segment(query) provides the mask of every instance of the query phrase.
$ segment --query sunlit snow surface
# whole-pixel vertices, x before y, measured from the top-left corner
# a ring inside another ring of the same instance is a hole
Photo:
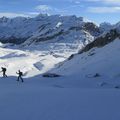
[[[16,75],[16,71],[21,70],[25,74],[24,77],[31,77],[39,74],[44,73],[53,68],[60,62],[61,62],[68,58],[70,55],[78,52],[80,48],[82,48],[83,45],[82,44],[80,45],[76,43],[72,44],[58,43],[51,43],[47,42],[49,43],[43,43],[37,46],[37,45],[30,46],[30,47],[25,49],[23,48],[13,47],[9,47],[11,46],[7,45],[6,46],[1,44],[0,51],[0,67],[2,67],[2,66],[7,68],[7,74],[10,76],[14,76]],[[7,48],[5,47],[7,46]]]

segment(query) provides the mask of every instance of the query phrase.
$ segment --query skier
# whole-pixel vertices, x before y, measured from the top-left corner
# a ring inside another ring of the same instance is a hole
[[[18,77],[17,81],[19,81],[21,79],[22,82],[24,82],[22,77],[23,75],[23,71],[22,73],[19,69],[18,72],[19,73],[16,72],[17,75],[18,73]]]
[[[1,72],[3,73],[3,77],[7,77],[6,72],[7,69],[3,67],[1,67],[2,71]]]

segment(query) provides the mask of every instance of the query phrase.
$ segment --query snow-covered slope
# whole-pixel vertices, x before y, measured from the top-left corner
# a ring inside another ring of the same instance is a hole
[[[119,120],[120,118],[120,113],[119,115],[120,107],[119,103],[120,99],[120,94],[119,90],[120,86],[120,42],[119,35],[114,31],[112,31],[107,34],[101,40],[101,37],[94,42],[86,46],[80,53],[75,55],[64,63],[59,63],[60,62],[66,59],[70,54],[75,53],[75,49],[68,49],[67,50],[68,46],[64,46],[65,50],[60,52],[61,49],[52,47],[52,51],[47,51],[46,46],[50,45],[55,44],[47,42],[41,44],[45,49],[34,49],[32,48],[27,50],[25,49],[21,50],[6,48],[4,44],[0,44],[0,66],[5,66],[9,69],[7,69],[8,78],[4,78],[0,77],[0,119],[3,120],[59,120]],[[20,68],[25,74],[24,83],[17,82],[16,71]],[[60,77],[56,78],[45,78],[39,73],[43,73],[49,70],[49,72],[55,73],[61,75]],[[54,70],[50,70],[58,63],[60,64],[58,68],[54,68]]]
[[[0,39],[5,42],[20,43],[25,42],[19,46],[17,45],[4,44],[0,43],[0,67],[6,67],[8,78],[2,78],[2,73],[0,73],[0,120],[120,120],[120,113],[119,115],[120,107],[119,103],[120,99],[120,93],[118,89],[120,88],[120,29],[120,24],[113,25],[112,30],[107,29],[106,25],[102,25],[105,31],[102,35],[99,31],[101,31],[97,26],[90,22],[83,22],[82,18],[78,18],[74,16],[51,16],[41,15],[35,18],[19,18],[9,19],[4,17],[0,19]],[[24,74],[24,83],[18,82],[16,72],[20,69]],[[44,78],[41,74],[50,72],[51,73],[60,75],[60,77],[52,78]]]
[[[1,44],[1,52],[0,56],[1,66],[5,66],[8,67],[8,74],[10,75],[14,75],[14,74],[18,69],[22,69],[27,77],[29,77],[40,74],[40,73],[44,73],[55,67],[59,62],[63,62],[65,60],[70,56],[79,52],[82,48],[86,47],[84,51],[87,51],[94,47],[101,47],[119,37],[119,32],[120,24],[118,23],[115,25],[111,25],[107,23],[101,24],[100,27],[91,22],[83,21],[85,20],[81,17],[71,16],[66,16],[54,15],[50,16],[46,15],[38,15],[37,17],[33,18],[29,18],[19,17],[11,19],[7,18],[4,17],[0,19],[0,29],[1,31],[0,36],[0,40],[4,41],[4,42],[23,43],[18,46],[12,46]],[[101,39],[103,39],[103,41],[101,44]],[[11,69],[14,69],[15,71],[11,71]],[[103,34],[101,32],[105,31]],[[86,62],[89,62],[89,58],[88,61]],[[25,41],[24,43],[22,42]],[[72,72],[67,72],[70,73]]]
[[[10,70],[12,68],[15,70],[22,69],[25,73],[27,77],[33,76],[42,73],[46,72],[51,69],[55,67],[58,63],[63,61],[67,59],[71,54],[75,54],[83,48],[85,47],[84,51],[87,51],[94,47],[100,47],[112,41],[118,37],[120,32],[120,24],[118,23],[114,25],[111,25],[107,23],[102,23],[99,27],[93,23],[85,21],[82,17],[70,16],[66,16],[54,15],[50,16],[46,15],[41,15],[41,14],[33,18],[18,17],[10,19],[5,17],[0,18],[0,39],[2,42],[15,43],[15,44],[22,43],[18,46],[9,46],[9,44],[5,45],[2,44],[0,50],[1,48],[0,62],[1,60],[1,66],[5,66],[9,68],[10,71],[7,72],[11,75],[14,75],[14,72]],[[100,42],[102,38],[104,42],[100,43]]]
[[[33,18],[17,17],[12,19],[4,17],[0,18],[0,41],[3,43],[9,43],[7,44],[1,44],[0,47],[0,60],[1,64],[0,66],[4,66],[8,68],[8,71],[7,71],[9,75],[15,75],[15,72],[19,69],[20,69],[24,72],[26,77],[30,77],[42,73],[46,72],[54,67],[58,63],[63,61],[68,58],[71,54],[75,54],[76,53],[85,46],[89,43],[93,41],[95,37],[97,37],[100,33],[98,26],[91,22],[89,22],[85,21],[82,17],[70,16],[66,16],[54,15],[50,16],[46,15],[41,15],[41,14]],[[14,45],[16,44],[21,44],[19,45]],[[12,70],[10,69],[14,69],[14,71]],[[13,44],[8,44],[11,43]]]
[[[69,86],[72,85],[73,84],[77,86],[86,87],[90,86],[99,87],[103,86],[108,87],[112,87],[119,86],[120,84],[119,80],[120,78],[120,55],[120,34],[112,34],[115,32],[110,32],[105,35],[105,36],[98,38],[97,39],[97,40],[87,45],[80,53],[73,56],[68,60],[64,63],[59,64],[58,68],[51,71],[53,73],[55,73],[66,77],[66,82],[64,83],[68,83],[65,85]],[[110,36],[111,34],[111,38]],[[69,82],[69,85],[68,84]]]
[[[10,19],[5,17],[0,18],[0,41],[3,43],[8,43],[8,44],[4,44],[0,46],[1,52],[0,58],[1,64],[1,66],[5,66],[8,67],[8,74],[10,75],[14,75],[17,70],[20,69],[24,71],[27,77],[33,76],[42,73],[46,72],[54,67],[58,63],[63,61],[68,58],[71,54],[75,54],[76,53],[85,46],[91,42],[94,41],[95,38],[101,34],[99,29],[98,26],[91,22],[88,22],[83,19],[85,18],[73,16],[66,16],[54,15],[50,16],[46,15],[41,15],[41,14],[33,18],[18,17]],[[11,69],[14,69],[15,71],[11,71]],[[16,44],[21,44],[19,45],[14,45]]]
[[[25,76],[25,77],[29,77],[37,75],[45,72],[53,68],[55,65],[56,64],[60,62],[65,60],[65,59],[70,56],[68,55],[73,53],[66,54],[68,53],[58,54],[52,54],[48,51],[26,51],[14,49],[4,48],[0,48],[0,67],[2,67],[2,66],[7,68],[7,74],[10,76],[14,76],[16,75],[16,71],[20,70],[18,69],[22,70]]]
[[[18,46],[10,47],[12,46],[2,44],[1,42],[0,47],[0,67],[2,67],[2,66],[7,68],[7,74],[10,76],[14,76],[16,75],[16,71],[20,70],[19,69],[23,71],[25,75],[24,77],[31,77],[40,74],[44,73],[53,68],[60,62],[61,62],[65,60],[72,54],[74,54],[78,52],[84,45],[79,43],[60,43],[44,42],[39,45],[33,45],[27,48],[23,48],[23,47],[18,49]]]

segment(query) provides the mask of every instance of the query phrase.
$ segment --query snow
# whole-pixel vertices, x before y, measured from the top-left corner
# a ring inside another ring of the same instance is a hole
[[[0,59],[1,65],[0,65],[1,67],[4,66],[8,68],[8,75],[14,75],[16,71],[20,69],[23,70],[24,73],[27,73],[26,77],[34,76],[34,75],[42,73],[54,66],[55,63],[57,63],[62,60],[62,58],[58,60],[53,57],[55,56],[50,55],[42,56],[41,53],[37,53],[37,52],[35,53],[18,50],[5,49],[5,52],[3,48],[0,48],[0,54],[1,52]],[[43,70],[40,70],[41,68],[40,64],[43,64],[44,67]],[[51,60],[49,64],[48,59],[52,59]],[[46,64],[46,68],[45,66]]]
[[[101,48],[94,48],[87,52],[79,55],[75,55],[73,59],[67,61],[56,69],[51,70],[50,72],[56,73],[58,74],[66,77],[66,83],[67,87],[72,85],[73,84],[77,87],[84,87],[82,88],[89,87],[101,87],[100,85],[101,83],[105,83],[105,87],[107,88],[111,87],[113,88],[118,85],[120,84],[119,80],[120,78],[120,63],[118,62],[120,59],[119,53],[120,47],[120,40],[118,39],[117,39],[113,42]],[[97,72],[100,76],[101,77],[93,77]],[[74,82],[73,80],[74,78]]]
[[[0,29],[4,30],[0,34],[2,36],[9,37],[13,34],[18,37],[27,37],[32,34],[31,38],[28,38],[26,42],[20,45],[4,44],[0,43],[0,67],[7,67],[7,72],[8,78],[2,78],[2,73],[0,73],[0,120],[120,120],[120,107],[119,103],[120,99],[120,91],[119,93],[120,85],[120,63],[117,61],[120,61],[120,39],[117,39],[110,43],[105,46],[98,48],[94,48],[87,52],[81,54],[77,54],[82,48],[94,40],[94,36],[87,32],[81,29],[80,31],[72,30],[69,31],[70,27],[80,26],[84,23],[82,18],[77,18],[74,16],[62,16],[56,15],[52,16],[44,15],[40,15],[35,18],[30,18],[18,17],[13,19],[9,19],[5,18],[0,19]],[[69,34],[65,34],[49,41],[43,41],[38,44],[35,40],[37,39],[45,33],[48,32],[47,37],[59,32],[63,27],[65,32],[69,32]],[[22,81],[17,82],[17,76],[16,72],[20,69],[24,74],[23,78],[25,83],[20,82]],[[43,73],[54,73],[60,75],[60,77],[52,78],[48,78],[42,77]],[[47,29],[42,30],[39,34],[38,24],[45,25],[49,23],[50,21],[52,25],[47,25]],[[54,32],[48,33],[51,27],[53,28],[58,27]],[[73,53],[73,58],[69,60],[68,59]],[[119,24],[117,24],[117,28],[119,28]],[[26,27],[20,27],[25,25]],[[18,31],[19,26],[20,28]]]
[[[5,38],[3,39],[11,37],[15,36],[13,37],[18,38],[28,38],[35,34],[39,34],[39,35],[43,33],[49,31],[47,30],[55,28],[56,24],[58,26],[60,27],[60,24],[62,20],[64,23],[63,29],[77,24],[78,20],[81,24],[81,22],[84,22],[78,18],[74,16],[68,16],[52,15],[53,16],[43,15],[41,14],[39,15],[34,18],[29,18],[21,17],[11,18],[13,19],[2,17],[4,18],[0,18],[0,29],[1,33],[0,34],[0,38]],[[45,29],[40,33],[37,31],[39,31],[43,30],[41,29]],[[58,25],[57,24],[58,22]]]
[[[74,120],[72,119],[78,120],[82,119],[83,120],[90,120],[88,119],[97,120],[107,120],[105,119],[114,120],[119,120],[120,118],[120,113],[119,115],[120,108],[119,104],[120,98],[120,94],[119,90],[113,89],[92,89],[70,88],[63,88],[56,85],[56,79],[46,79],[39,77],[39,80],[30,80],[26,79],[24,83],[19,83],[15,82],[16,78],[12,77],[6,79],[0,78],[0,119],[5,120],[10,120],[8,119],[17,120],[41,120],[39,119],[46,120]]]
[[[92,35],[88,32],[84,30],[83,31],[83,26],[86,22],[82,17],[70,16],[50,15],[52,16],[44,15],[41,14],[33,18],[20,17],[12,18],[0,18],[0,40],[3,42],[10,42],[18,44],[19,43],[23,43],[23,46],[27,46],[35,44],[40,44],[40,42],[47,41],[55,42],[60,41],[70,41],[74,42],[74,40],[80,41],[89,42],[94,40],[94,35]],[[86,34],[87,35],[89,39],[86,39],[85,35],[82,34]],[[79,28],[79,30],[75,30],[78,28]],[[25,41],[25,43],[22,42]]]
[[[12,46],[12,47],[8,45],[4,46],[6,45],[1,44],[0,51],[0,67],[2,67],[3,66],[8,68],[8,75],[13,76],[15,75],[16,71],[20,70],[19,69],[23,71],[26,75],[25,77],[31,77],[39,74],[44,73],[53,68],[60,62],[64,61],[66,59],[72,54],[76,53],[85,45],[80,44],[76,41],[72,43],[72,41],[66,42],[68,41],[62,41],[60,42],[53,42],[55,43],[48,42],[44,42],[39,45],[32,45],[25,48],[16,46]]]
[[[58,22],[56,26],[58,29],[62,24],[62,22]]]
[[[120,47],[120,40],[118,39],[113,42],[101,48],[94,48],[86,53],[76,55],[74,58],[69,61],[67,61],[59,68],[54,68],[54,70],[49,70],[56,64],[64,59],[60,56],[54,58],[52,55],[54,53],[48,54],[47,51],[25,51],[15,49],[5,48],[0,48],[0,58],[1,66],[6,65],[8,68],[7,74],[10,76],[7,78],[0,78],[0,119],[3,120],[41,120],[39,119],[46,120],[81,120],[79,119],[86,120],[120,120],[120,113],[119,115],[120,108],[120,104],[119,106],[120,96],[119,88],[120,82],[119,83],[120,73],[120,65],[118,62],[120,59],[119,53]],[[20,69],[27,73],[24,79],[25,83],[18,82],[16,81],[17,77],[14,73],[19,69]],[[47,70],[62,75],[61,77],[57,78],[43,78],[40,74],[45,72]],[[92,77],[95,73],[99,73],[101,76],[97,78]],[[86,78],[85,75],[89,75],[87,76],[91,78]]]

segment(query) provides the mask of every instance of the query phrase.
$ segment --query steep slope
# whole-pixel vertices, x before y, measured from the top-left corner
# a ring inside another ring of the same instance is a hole
[[[66,77],[66,81],[63,82],[67,83],[67,86],[71,86],[73,83],[77,86],[86,87],[90,86],[99,87],[112,87],[119,88],[120,82],[119,83],[120,75],[120,53],[120,35],[118,31],[117,33],[113,30],[112,30],[102,37],[97,38],[97,40],[87,45],[80,53],[73,56],[68,60],[64,63],[59,64],[58,68],[51,71],[53,73]]]
[[[81,50],[80,49],[80,53],[85,52],[89,50],[94,47],[102,47],[107,44],[113,41],[117,38],[120,38],[120,34],[118,30],[117,32],[117,29],[113,29],[111,30],[107,33],[104,35],[99,37],[94,41],[89,44],[84,48]]]

